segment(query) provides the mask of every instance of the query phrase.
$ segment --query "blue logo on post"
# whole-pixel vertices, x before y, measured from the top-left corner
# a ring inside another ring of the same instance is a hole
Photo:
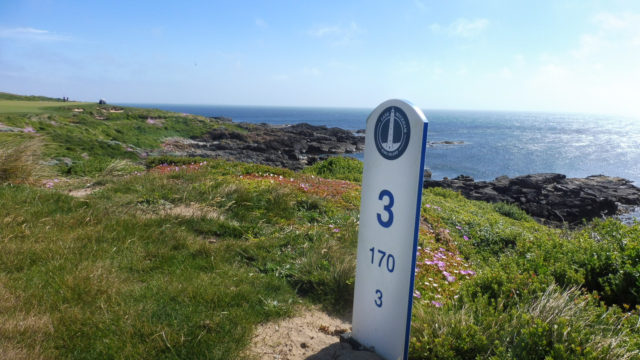
[[[390,106],[381,112],[375,124],[374,138],[376,147],[381,156],[388,160],[394,160],[402,156],[408,146],[410,138],[410,124],[406,113],[400,108],[396,106]]]

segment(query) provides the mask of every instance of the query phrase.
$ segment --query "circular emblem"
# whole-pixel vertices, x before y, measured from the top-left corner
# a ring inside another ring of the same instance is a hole
[[[374,138],[376,147],[379,153],[387,160],[394,160],[402,156],[408,146],[410,137],[410,126],[408,118],[405,112],[400,108],[396,106],[390,106],[382,111],[375,124]]]

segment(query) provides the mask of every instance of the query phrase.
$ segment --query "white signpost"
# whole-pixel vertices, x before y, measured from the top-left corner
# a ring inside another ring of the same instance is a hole
[[[420,109],[405,101],[399,100],[387,100],[374,109],[367,119],[361,201],[353,316],[353,326],[352,339],[388,360],[407,359],[413,296],[413,288],[421,204],[424,166],[428,122]]]

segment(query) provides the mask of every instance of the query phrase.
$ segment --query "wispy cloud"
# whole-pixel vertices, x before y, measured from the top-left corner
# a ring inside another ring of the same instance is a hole
[[[640,14],[626,12],[617,14],[604,12],[596,14],[591,18],[592,22],[595,26],[591,32],[582,34],[580,38],[580,42],[578,47],[569,53],[576,58],[582,60],[592,59],[597,56],[609,56],[615,52],[626,53],[624,57],[628,59],[633,56],[638,57],[640,44]]]
[[[312,36],[312,37],[324,39],[330,41],[334,45],[347,45],[357,38],[357,36],[364,31],[354,22],[352,22],[345,26],[341,25],[321,26],[315,27],[308,31],[308,34]]]
[[[0,38],[23,40],[44,41],[67,41],[71,40],[71,37],[51,32],[47,30],[38,29],[29,27],[20,27],[16,28],[0,28]]]
[[[269,27],[268,23],[263,19],[261,18],[256,18],[255,23],[256,26],[262,29],[265,29]]]
[[[489,25],[489,20],[483,18],[471,20],[464,18],[459,18],[447,26],[443,26],[437,23],[432,24],[430,27],[431,31],[438,33],[443,32],[451,36],[465,38],[469,39],[474,38],[483,32]]]
[[[611,30],[620,29],[629,29],[631,28],[640,29],[640,14],[636,14],[627,12],[620,14],[616,14],[605,12],[596,14],[593,18],[593,22],[599,26],[603,29]]]

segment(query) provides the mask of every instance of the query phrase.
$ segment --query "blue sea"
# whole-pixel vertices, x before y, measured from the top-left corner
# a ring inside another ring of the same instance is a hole
[[[477,180],[491,180],[502,175],[515,176],[533,173],[548,172],[562,173],[570,177],[582,177],[598,174],[623,177],[640,184],[640,118],[599,115],[550,113],[431,110],[423,110],[429,122],[426,166],[432,171],[434,179],[451,178],[462,174],[471,176]],[[121,104],[131,106],[152,108],[208,116],[224,116],[239,122],[279,124],[305,123],[355,130],[365,128],[366,118],[373,109],[270,107],[149,104]],[[443,141],[462,142],[455,145],[445,145]]]

